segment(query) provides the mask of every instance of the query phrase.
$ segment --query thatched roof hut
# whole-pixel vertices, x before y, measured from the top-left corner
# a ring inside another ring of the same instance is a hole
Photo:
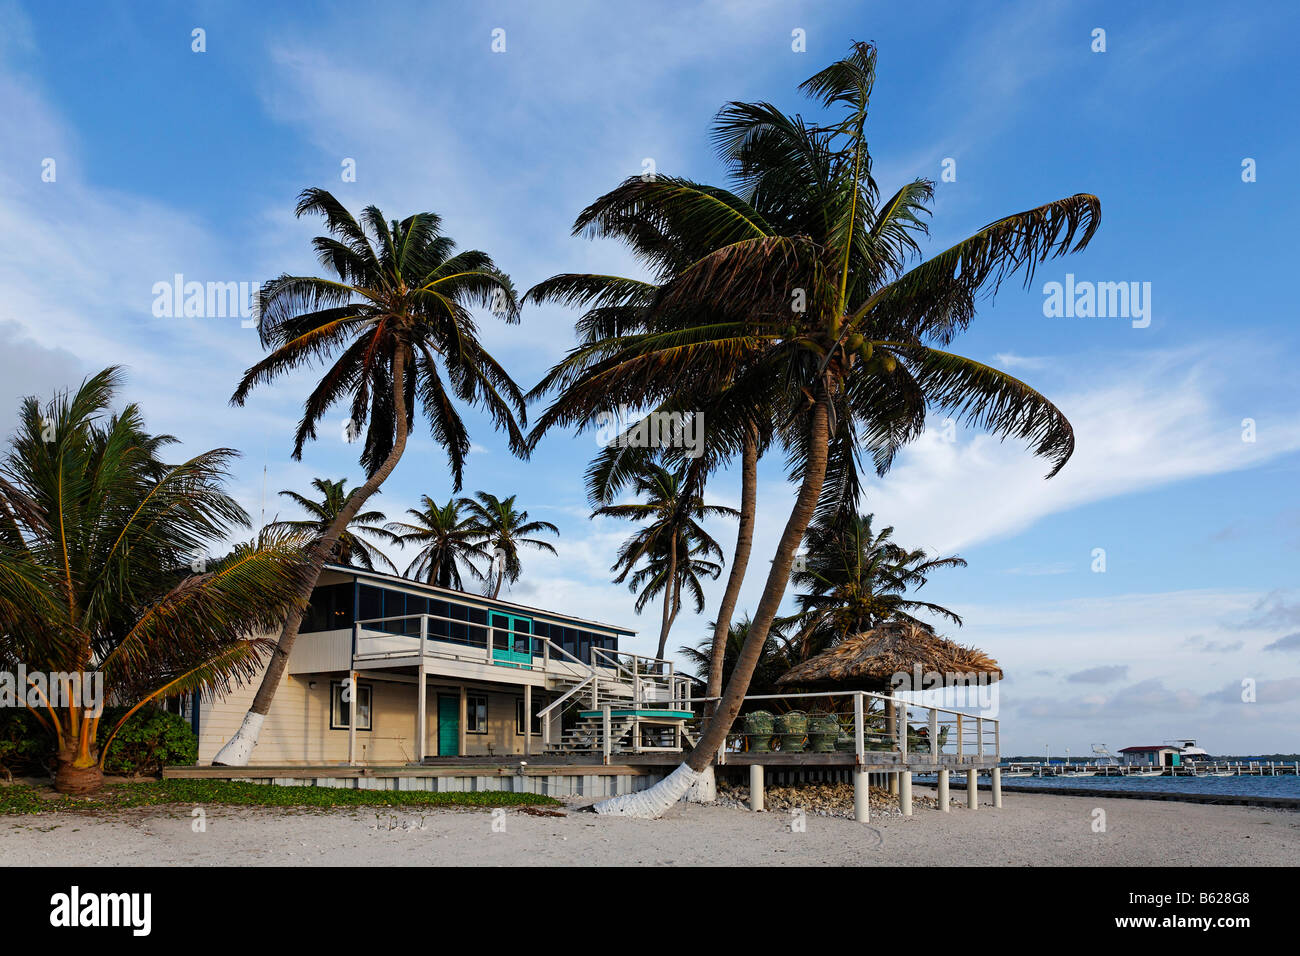
[[[777,685],[817,686],[864,690],[892,688],[894,676],[900,673],[913,674],[918,667],[924,673],[984,675],[987,680],[1000,680],[1004,675],[997,662],[979,649],[958,644],[923,626],[907,623],[889,623],[868,631],[849,636],[829,650],[801,663],[778,678]]]

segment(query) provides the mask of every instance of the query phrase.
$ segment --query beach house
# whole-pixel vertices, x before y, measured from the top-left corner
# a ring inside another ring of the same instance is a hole
[[[1150,745],[1134,746],[1123,748],[1119,751],[1124,766],[1159,767],[1178,767],[1181,763],[1182,748],[1176,745],[1162,744],[1160,745]]]
[[[636,634],[627,628],[346,566],[328,565],[320,578],[251,762],[265,765],[404,764],[440,758],[489,757],[598,750],[607,735],[613,752],[680,751],[688,711],[679,702],[691,698],[693,679],[676,673],[673,663],[644,657],[620,649],[620,641]],[[207,764],[239,726],[257,688],[255,680],[225,696],[202,700],[193,720],[199,742],[198,764]]]

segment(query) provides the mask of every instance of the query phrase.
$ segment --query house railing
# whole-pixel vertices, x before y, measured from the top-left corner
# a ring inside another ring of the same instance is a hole
[[[862,691],[747,696],[718,758],[725,763],[727,753],[851,753],[861,765],[883,756],[913,764],[953,757],[979,761],[1000,756],[1000,720],[984,713],[913,702],[897,696]],[[765,710],[774,717],[770,729],[759,727],[760,722],[746,724],[746,714]],[[689,709],[718,698],[680,698],[663,704]],[[695,734],[702,734],[707,727],[708,717],[697,716]],[[803,721],[787,718],[802,713]]]

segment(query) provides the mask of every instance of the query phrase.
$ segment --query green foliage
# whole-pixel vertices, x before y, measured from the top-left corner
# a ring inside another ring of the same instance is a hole
[[[191,765],[197,760],[197,741],[187,721],[175,714],[149,706],[139,710],[124,723],[105,757],[104,771],[114,775],[157,774],[164,766]],[[40,726],[33,714],[25,709],[7,709],[0,712],[0,774],[6,769],[10,774],[39,776],[49,772],[56,758],[56,742],[53,735]],[[98,730],[98,742],[102,746],[111,730],[126,712],[127,708],[106,708]]]
[[[122,784],[108,787],[91,797],[46,796],[42,791],[21,785],[0,786],[0,814],[28,814],[46,811],[96,810],[177,804],[191,806],[204,804],[296,808],[325,808],[366,806],[439,808],[454,807],[490,808],[516,806],[561,806],[561,801],[548,796],[500,791],[446,792],[344,789],[327,787],[270,785],[203,779],[167,779],[162,781]]]
[[[26,708],[6,708],[0,711],[0,775],[40,775],[49,771],[49,761],[54,757],[54,739]]]
[[[123,725],[105,757],[104,769],[108,774],[125,775],[156,773],[166,766],[193,765],[197,759],[197,740],[188,722],[179,715],[151,707],[145,707],[135,713]],[[101,723],[101,743],[104,736],[103,727],[115,725],[123,712],[119,709],[107,708],[105,718]]]

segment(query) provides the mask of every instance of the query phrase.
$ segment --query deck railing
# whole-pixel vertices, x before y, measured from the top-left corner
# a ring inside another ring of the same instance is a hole
[[[982,713],[918,703],[896,696],[863,691],[847,692],[821,692],[746,696],[720,757],[724,762],[728,753],[853,753],[859,763],[870,763],[873,755],[902,758],[909,762],[926,762],[926,758],[952,757],[982,760],[1000,755],[1000,720]],[[773,716],[771,729],[754,729],[754,723],[746,724],[746,714],[765,710]],[[705,704],[718,698],[696,698],[664,702],[684,708]],[[709,718],[700,715],[697,719],[702,734]],[[794,714],[803,714],[803,730],[799,730],[800,721],[787,719]]]

